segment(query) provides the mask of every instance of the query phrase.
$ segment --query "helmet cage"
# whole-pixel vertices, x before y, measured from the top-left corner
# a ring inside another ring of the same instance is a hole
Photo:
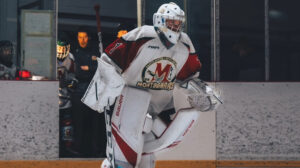
[[[183,30],[184,22],[182,20],[174,19],[166,19],[165,24],[166,22],[166,27],[172,31],[177,32],[181,32]]]
[[[173,21],[180,21],[180,26],[178,26],[178,30],[174,31],[175,32],[180,32],[182,31],[184,27],[185,19],[183,16],[174,16],[166,15],[158,13],[155,13],[153,16],[153,20],[155,28],[156,27],[164,27],[170,29],[172,32],[173,30],[171,28],[173,27],[169,27],[168,22],[168,20]]]
[[[61,60],[65,59],[68,55],[70,51],[70,44],[67,44],[62,42],[58,42],[57,45],[57,58]]]

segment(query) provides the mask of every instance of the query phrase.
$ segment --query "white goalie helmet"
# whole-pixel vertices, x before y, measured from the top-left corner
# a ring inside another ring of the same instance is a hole
[[[153,23],[154,27],[156,27],[164,34],[168,41],[174,44],[176,44],[178,41],[180,37],[181,31],[182,31],[185,20],[185,14],[183,10],[176,4],[172,2],[169,2],[171,3],[161,5],[156,13],[154,13],[153,18]]]

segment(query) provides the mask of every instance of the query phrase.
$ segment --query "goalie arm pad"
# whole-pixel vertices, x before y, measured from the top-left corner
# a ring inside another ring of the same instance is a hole
[[[102,57],[104,58],[97,58],[98,66],[95,74],[89,85],[89,86],[84,95],[81,101],[92,109],[97,111],[99,112],[103,112],[103,111],[114,103],[116,98],[120,95],[123,88],[125,84],[125,82],[121,75],[117,72],[115,67],[113,65],[109,64],[107,60],[103,59],[107,57]]]
[[[198,110],[194,109],[183,109],[178,112],[174,119],[169,126],[166,126],[159,118],[155,119],[153,124],[152,131],[151,133],[156,137],[151,139],[146,140],[144,145],[143,152],[146,153],[151,153],[175,146],[182,141],[183,138],[195,123],[195,122],[198,118],[199,114]]]

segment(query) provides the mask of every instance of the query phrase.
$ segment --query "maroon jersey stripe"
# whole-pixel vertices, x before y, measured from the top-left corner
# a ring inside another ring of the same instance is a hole
[[[199,59],[198,58],[197,54],[190,54],[186,62],[183,67],[177,75],[177,79],[179,80],[183,80],[189,77],[201,69],[202,65]]]
[[[153,38],[141,38],[136,41],[127,41],[122,38],[119,38],[112,43],[105,49],[105,53],[121,68],[123,72],[127,69],[136,56],[141,46]]]

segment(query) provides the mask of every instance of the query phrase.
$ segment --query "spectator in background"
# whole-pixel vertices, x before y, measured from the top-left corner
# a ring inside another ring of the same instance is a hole
[[[16,67],[13,63],[13,56],[14,50],[13,45],[10,41],[4,40],[2,41],[0,41],[0,79],[9,80],[15,79],[16,77],[17,68]]]
[[[90,43],[90,37],[86,28],[80,28],[77,33],[78,46],[75,49],[73,53],[75,58],[75,66],[76,64],[75,76],[78,81],[78,83],[74,92],[72,95],[72,106],[74,129],[74,149],[80,153],[82,157],[101,157],[105,156],[106,146],[106,135],[104,115],[97,112],[91,109],[81,102],[81,98],[82,98],[89,84],[92,79],[97,68],[97,57],[100,57],[99,49],[97,47],[93,47]]]

